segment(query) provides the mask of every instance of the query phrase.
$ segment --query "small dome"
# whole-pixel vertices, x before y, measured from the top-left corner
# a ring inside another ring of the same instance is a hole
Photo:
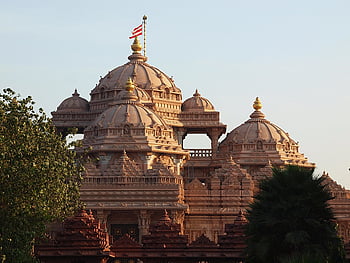
[[[276,125],[265,119],[265,115],[260,111],[262,107],[260,100],[257,97],[252,107],[256,110],[250,115],[250,119],[231,131],[223,141],[219,144],[219,152],[223,154],[231,154],[235,161],[241,165],[250,165],[253,163],[261,165],[265,165],[270,162],[274,165],[280,165],[291,164],[309,167],[314,167],[315,163],[309,163],[306,157],[301,153],[299,153],[299,144],[289,137],[289,134]]]
[[[250,115],[250,119],[236,128],[231,131],[226,137],[225,141],[231,141],[237,143],[241,143],[245,142],[250,143],[259,141],[270,142],[276,142],[280,143],[287,142],[294,144],[296,143],[289,137],[289,135],[276,125],[265,119],[265,115],[260,111],[261,107],[262,107],[259,98],[257,98],[253,105],[255,111]]]
[[[79,93],[78,93],[76,89],[75,88],[75,92],[72,95],[72,97],[70,97],[64,100],[57,108],[57,112],[88,112],[89,110],[89,104],[87,100],[83,98],[81,98]]]
[[[214,107],[211,102],[207,99],[203,97],[199,94],[197,88],[196,90],[192,97],[184,101],[182,105],[182,111],[214,111]]]

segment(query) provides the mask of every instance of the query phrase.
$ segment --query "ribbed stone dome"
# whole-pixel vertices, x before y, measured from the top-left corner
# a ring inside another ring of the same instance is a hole
[[[231,131],[227,136],[225,140],[236,143],[251,143],[259,141],[266,142],[275,142],[282,143],[287,142],[292,144],[296,144],[295,141],[290,138],[288,134],[279,127],[266,119],[264,114],[260,111],[261,107],[260,100],[259,102],[258,97],[253,106],[255,110],[250,116],[250,119],[236,128]]]
[[[173,80],[159,69],[147,63],[146,64],[147,58],[141,54],[138,50],[135,49],[135,46],[139,45],[140,46],[139,42],[132,44],[132,49],[134,50],[133,54],[128,57],[129,62],[114,69],[108,72],[106,76],[102,77],[94,90],[92,90],[91,94],[100,93],[102,88],[104,91],[114,89],[119,90],[123,90],[124,85],[128,78],[131,77],[136,87],[144,89],[169,89],[169,91],[182,92],[175,85]]]
[[[289,136],[286,132],[276,125],[265,119],[261,116],[254,116],[255,111],[247,121],[230,132],[226,138],[234,142],[253,142],[257,141],[274,142],[288,142],[295,143]]]
[[[144,106],[138,99],[134,92],[135,86],[130,77],[124,85],[124,89],[121,93],[123,96],[110,107],[98,116],[92,124],[86,129],[85,134],[87,136],[92,135],[91,131],[97,132],[102,131],[100,134],[110,134],[112,130],[123,130],[122,134],[130,134],[130,130],[135,128],[137,129],[154,128],[159,130],[169,129],[164,120],[150,109]],[[111,131],[106,133],[107,130]]]
[[[126,100],[121,100],[114,106],[110,108],[103,112],[100,116],[95,119],[94,124],[101,128],[107,128],[118,127],[124,124],[131,125],[135,127],[144,127],[167,126],[162,118],[157,115],[148,108],[134,101]]]
[[[196,90],[192,97],[184,101],[182,105],[182,111],[186,112],[193,111],[213,111],[214,109],[214,107],[211,102],[207,99],[201,96],[198,92],[198,90]]]
[[[231,131],[223,141],[219,144],[219,152],[222,154],[230,154],[236,162],[243,166],[252,164],[259,165],[267,165],[269,162],[273,165],[277,165],[277,166],[289,164],[298,165],[308,167],[314,167],[315,163],[309,163],[307,158],[301,153],[299,153],[299,144],[289,137],[289,134],[276,125],[265,119],[265,115],[260,110],[262,107],[259,98],[256,98],[253,107],[256,110],[250,115],[250,119]]]
[[[136,37],[131,47],[133,52],[128,58],[129,62],[110,71],[103,77],[101,77],[99,82],[94,89],[90,92],[91,97],[90,104],[90,111],[96,113],[101,113],[117,100],[124,95],[118,95],[124,91],[124,85],[129,77],[131,78],[136,88],[134,92],[141,102],[158,114],[170,125],[182,126],[178,121],[178,115],[181,111],[182,97],[181,90],[177,88],[173,80],[160,70],[157,68],[146,63],[147,58],[141,53],[142,47]]]
[[[83,144],[88,145],[92,145],[93,151],[99,151],[103,149],[110,151],[120,151],[121,149],[134,151],[138,150],[164,152],[178,154],[184,152],[179,144],[174,140],[174,132],[172,128],[168,126],[162,117],[140,102],[134,92],[135,87],[130,77],[126,83],[120,99],[116,101],[96,118],[93,123],[84,130],[84,137]]]
[[[76,89],[75,91],[72,95],[72,97],[70,97],[64,100],[57,108],[57,112],[88,112],[89,110],[89,104],[87,100],[83,98],[82,99]]]

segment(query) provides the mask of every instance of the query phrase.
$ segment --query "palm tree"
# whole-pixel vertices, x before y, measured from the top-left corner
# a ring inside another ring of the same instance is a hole
[[[304,168],[296,166],[288,166],[281,169],[274,168],[273,175],[270,179],[263,180],[260,184],[260,191],[255,197],[255,201],[249,206],[247,218],[249,221],[246,232],[247,236],[247,262],[262,263],[289,263],[296,262],[301,263],[344,262],[344,249],[341,239],[337,236],[336,225],[333,214],[328,202],[332,198],[330,193],[323,183],[322,177],[317,177],[313,176],[313,169]]]

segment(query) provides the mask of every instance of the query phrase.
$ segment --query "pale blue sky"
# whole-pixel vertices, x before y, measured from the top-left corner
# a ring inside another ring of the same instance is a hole
[[[350,142],[348,136],[350,128],[349,114],[350,86],[350,0],[263,1],[259,0],[201,1],[178,0],[174,1],[34,1],[0,0],[0,88],[10,87],[24,96],[31,95],[40,107],[48,113],[54,110],[63,99],[70,96],[76,87],[83,97],[89,99],[89,93],[101,77],[115,67],[125,63],[130,52],[130,41],[128,37],[132,28],[140,24],[145,13],[148,17],[147,54],[149,63],[159,68],[170,76],[174,76],[175,82],[182,90],[184,99],[190,97],[196,88],[205,97],[209,99],[220,112],[222,122],[228,125],[228,131],[247,120],[252,110],[252,104],[256,96],[260,96],[266,117],[289,133],[292,138],[300,143],[300,151],[318,165],[318,172],[326,171],[339,183],[350,189]]]

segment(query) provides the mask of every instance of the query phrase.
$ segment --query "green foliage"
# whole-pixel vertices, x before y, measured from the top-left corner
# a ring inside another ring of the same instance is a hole
[[[21,100],[11,89],[5,89],[0,96],[0,218],[0,258],[6,255],[6,262],[31,262],[33,244],[34,240],[44,232],[46,224],[69,215],[80,206],[79,195],[79,188],[81,181],[82,166],[74,151],[70,151],[64,139],[57,133],[42,109],[37,114],[34,110],[31,96]]]
[[[262,181],[260,185],[260,190],[255,199],[248,212],[247,218],[249,221],[246,232],[247,236],[247,246],[248,262],[261,263],[289,263],[296,262],[300,263],[325,262],[344,262],[344,248],[341,240],[337,235],[334,217],[328,202],[332,197],[324,184],[322,177],[316,178],[313,175],[313,170],[295,166],[289,166],[283,169],[274,169],[272,178]]]

